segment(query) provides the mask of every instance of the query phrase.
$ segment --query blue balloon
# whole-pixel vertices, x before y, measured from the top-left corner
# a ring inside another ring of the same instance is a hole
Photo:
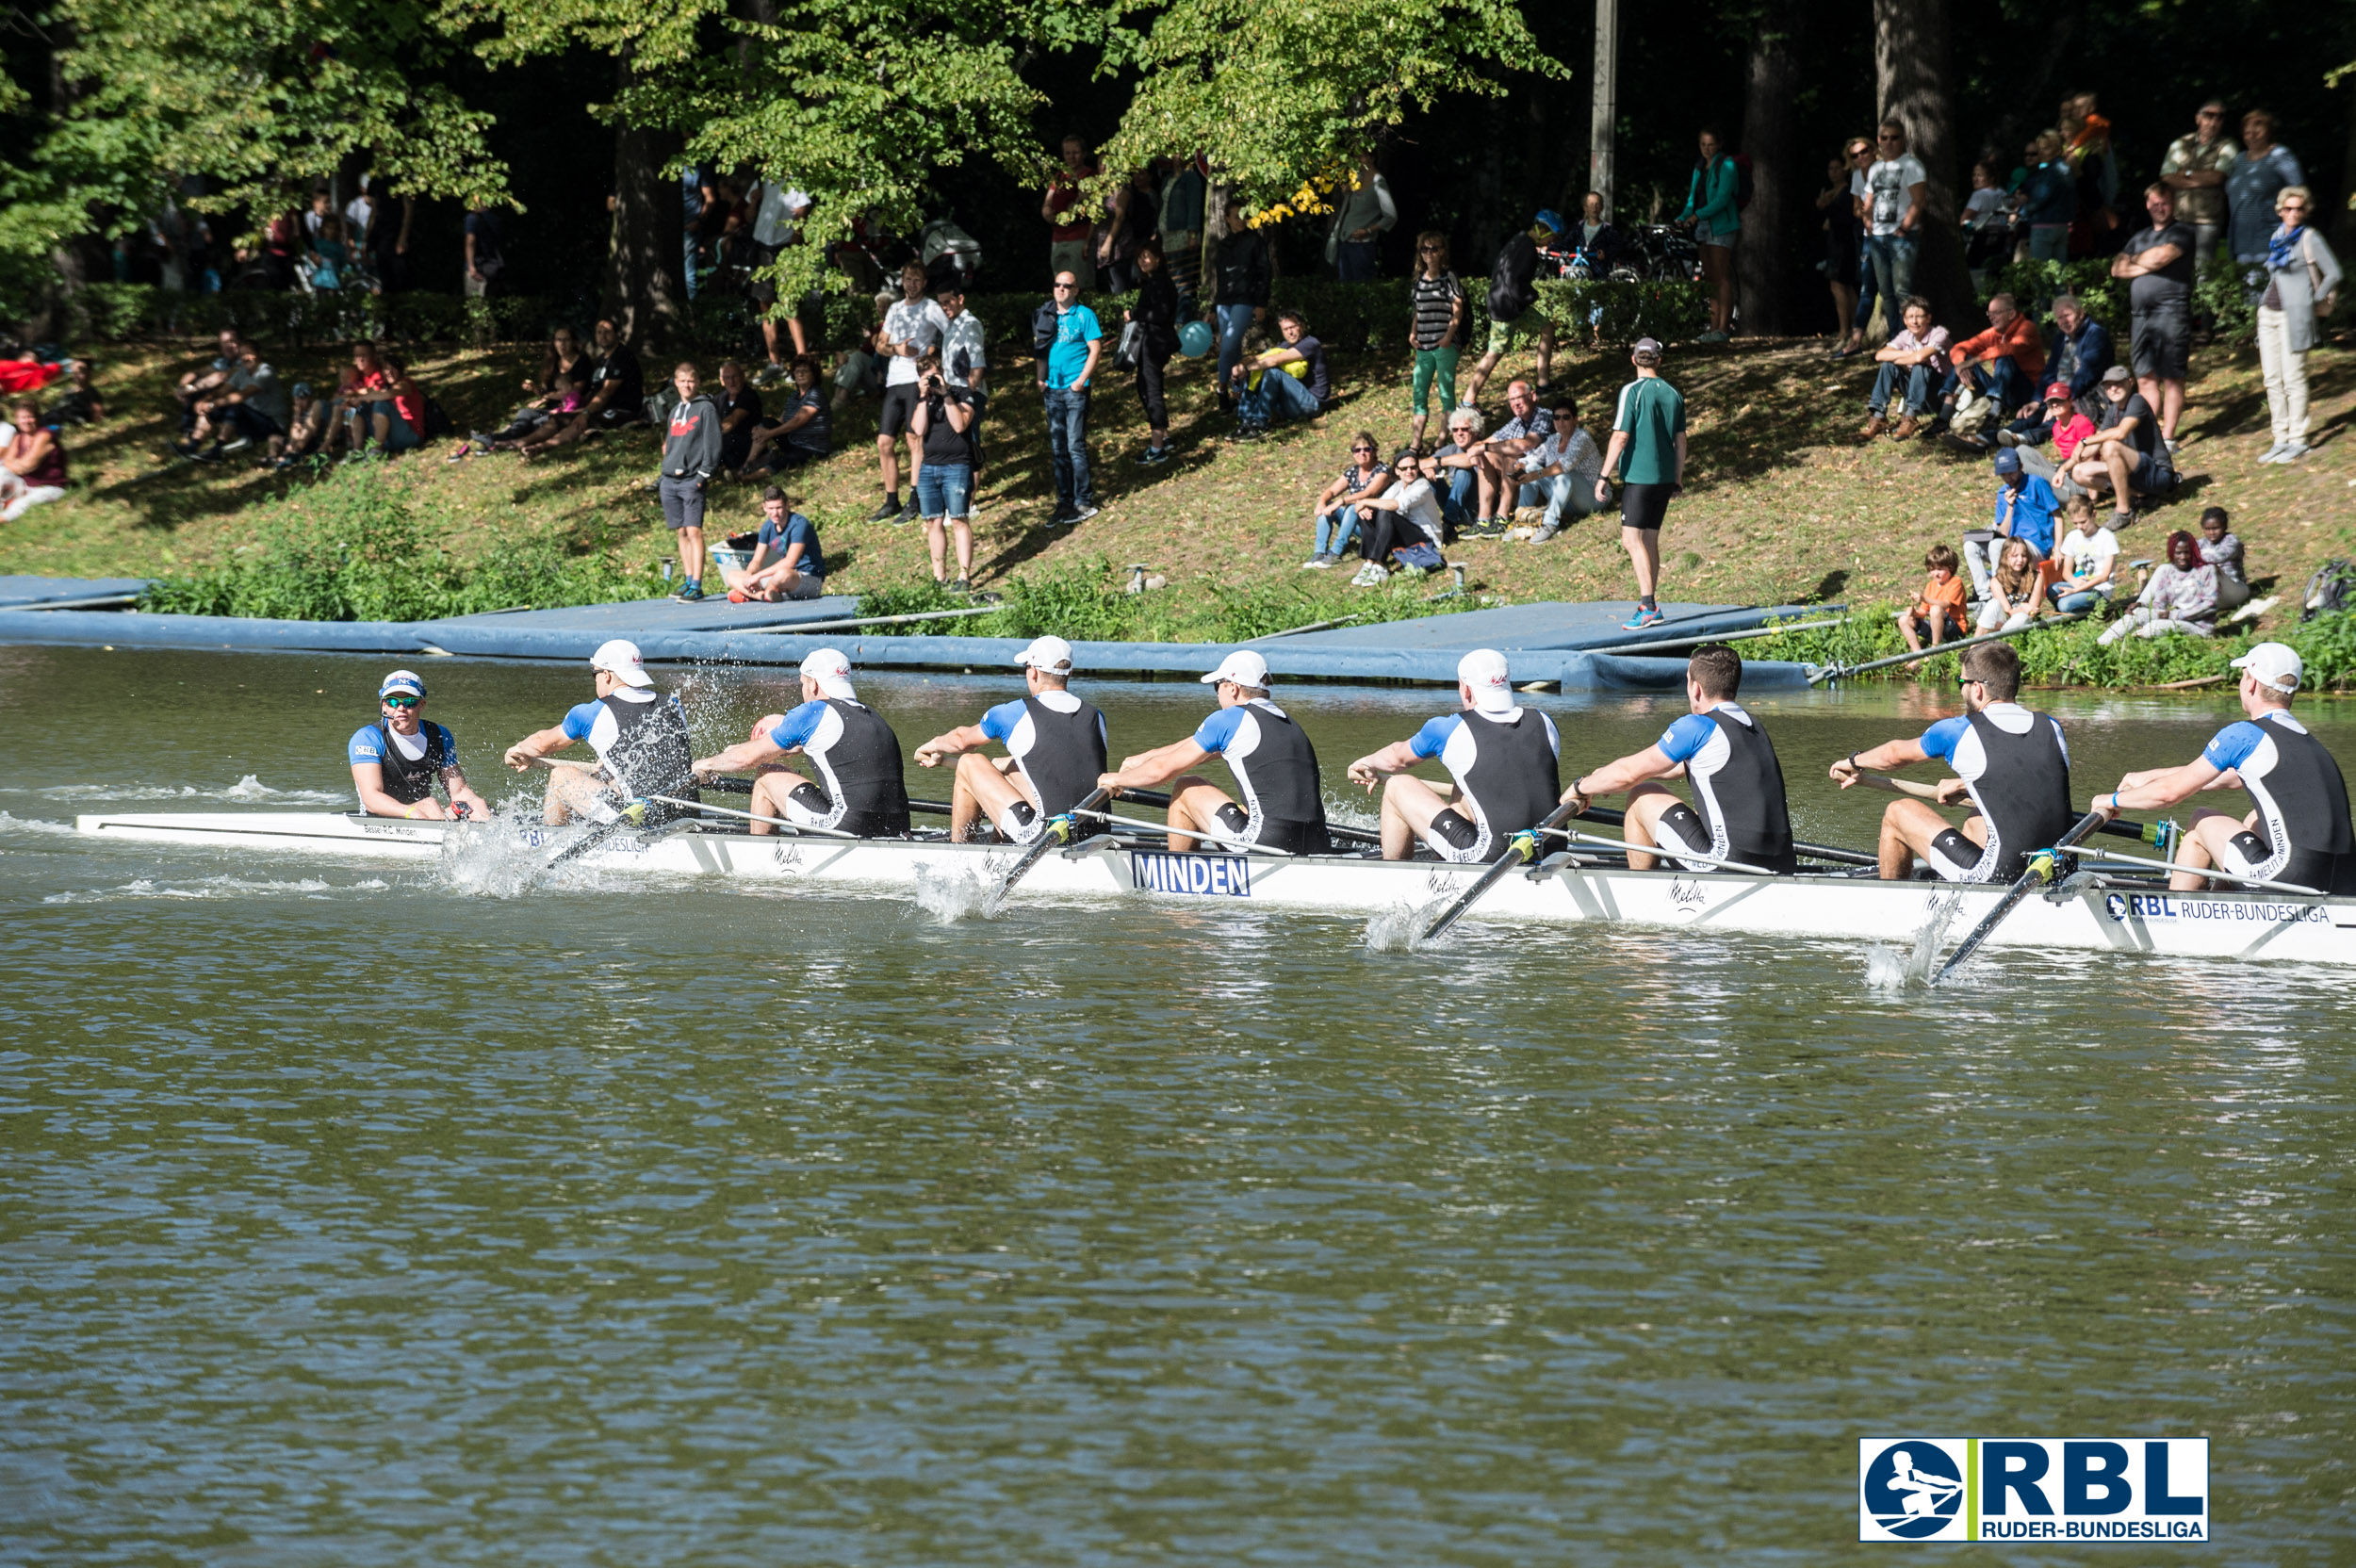
[[[1186,322],[1179,331],[1180,351],[1186,357],[1198,358],[1205,356],[1214,345],[1215,337],[1211,328],[1200,319]]]

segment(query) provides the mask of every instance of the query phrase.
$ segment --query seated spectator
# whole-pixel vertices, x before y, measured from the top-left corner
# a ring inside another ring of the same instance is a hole
[[[1972,433],[1972,427],[1988,420],[2015,417],[2035,406],[2045,358],[2044,348],[2033,323],[2018,310],[2013,295],[2002,292],[1991,299],[1988,307],[1989,329],[1952,348],[1949,356],[1953,370],[1944,401],[1952,433],[1968,445],[1983,450],[1992,443],[1988,438]],[[1984,414],[1978,400],[1986,399]]]
[[[596,362],[587,360],[572,327],[561,325],[555,329],[540,372],[520,384],[525,400],[515,408],[504,427],[489,433],[476,432],[471,438],[475,449],[484,452],[511,449],[545,428],[557,415],[576,413],[585,404]]]
[[[1964,556],[1973,580],[1975,599],[1988,600],[1992,574],[1992,555],[1999,541],[2020,539],[2031,547],[2034,560],[2042,561],[2052,553],[2060,501],[2047,482],[2025,472],[2018,452],[2007,448],[1995,453],[1991,466],[2000,482],[1990,529],[1966,531]]]
[[[249,343],[241,345],[239,364],[225,384],[204,405],[203,425],[209,425],[215,435],[210,449],[199,451],[192,441],[177,449],[184,455],[210,461],[260,445],[271,456],[270,442],[282,444],[292,422],[291,398],[271,366],[262,361],[257,347]]]
[[[2099,641],[2106,645],[2120,641],[2131,633],[2140,638],[2155,638],[2178,632],[2203,637],[2212,635],[2217,610],[2217,569],[2201,561],[2197,540],[2181,529],[2168,536],[2168,562],[2153,572],[2133,609],[2103,630]]]
[[[1958,560],[1954,548],[1942,544],[1931,547],[1923,560],[1928,576],[1916,600],[1897,617],[1909,651],[1920,652],[1926,644],[1935,646],[1964,634],[1965,589],[1957,575]]]
[[[827,398],[821,387],[818,362],[809,354],[799,354],[792,361],[793,393],[777,421],[756,425],[740,477],[747,479],[777,472],[805,462],[822,460],[830,454],[830,411]]]
[[[369,419],[375,404],[382,400],[387,378],[373,343],[359,341],[351,346],[352,364],[340,380],[327,416],[327,438],[321,451],[330,451],[340,434],[348,449],[356,452],[369,436]]]
[[[722,391],[714,400],[721,414],[722,441],[718,475],[739,472],[748,459],[756,429],[763,413],[760,392],[751,386],[737,360],[724,360],[717,369]]]
[[[1338,564],[1342,554],[1358,532],[1362,523],[1372,521],[1373,511],[1361,503],[1387,490],[1395,478],[1391,468],[1378,460],[1375,441],[1371,432],[1361,431],[1351,439],[1351,462],[1323,490],[1313,509],[1315,537],[1313,556],[1302,564],[1302,569],[1329,569]]]
[[[730,602],[799,600],[822,596],[826,568],[814,525],[806,515],[791,511],[785,490],[774,484],[767,487],[762,496],[763,520],[753,542],[753,553],[744,568],[724,567],[721,574]]]
[[[2101,387],[2108,407],[2095,433],[2080,443],[2070,475],[2073,481],[2091,494],[2111,493],[2114,510],[2110,527],[2115,531],[2134,523],[2133,498],[2167,491],[2177,482],[2167,449],[2162,442],[2154,411],[2135,388],[2134,374],[2127,367],[2113,365],[2103,375]]]
[[[2057,544],[2054,560],[2059,572],[2046,587],[2047,596],[2061,613],[2076,613],[2095,609],[2111,599],[2116,584],[2116,571],[2119,551],[2116,536],[2106,528],[2101,527],[2092,501],[2081,495],[2067,502],[2068,526]]]
[[[2106,327],[2086,314],[2075,295],[2065,294],[2055,297],[2051,307],[2054,329],[2046,338],[2046,381],[2065,384],[2069,398],[2078,400],[2099,396],[2097,391],[2102,376],[2115,362],[2114,347]]]
[[[1931,305],[1919,295],[1906,299],[1902,312],[1905,327],[1873,355],[1880,366],[1869,400],[1869,419],[1859,433],[1869,441],[1890,428],[1887,409],[1904,386],[1902,415],[1892,437],[1903,441],[1915,434],[1922,420],[1934,415],[1947,373],[1946,358],[1952,344],[1946,329],[1933,325]]]
[[[597,321],[593,335],[598,362],[591,376],[591,394],[580,412],[564,420],[552,420],[546,433],[517,447],[518,455],[527,460],[594,434],[644,424],[646,398],[642,367],[636,355],[620,336],[612,319]]]
[[[310,282],[313,288],[332,291],[340,290],[351,267],[350,250],[345,241],[341,219],[330,216],[321,220],[313,239]]]
[[[1296,310],[1280,310],[1276,318],[1283,343],[1235,367],[1232,379],[1235,384],[1239,435],[1249,437],[1265,432],[1269,425],[1287,419],[1315,417],[1331,397],[1331,385],[1322,343],[1308,333],[1306,319]]]
[[[1552,432],[1523,458],[1518,477],[1524,492],[1535,487],[1546,498],[1545,512],[1532,542],[1547,543],[1560,533],[1567,514],[1574,519],[1597,510],[1596,488],[1601,478],[1602,453],[1591,434],[1579,424],[1575,400],[1564,390],[1549,396]]]
[[[2231,613],[2248,602],[2252,593],[2246,577],[2246,565],[2243,544],[2230,530],[2230,515],[2224,508],[2212,506],[2201,513],[2199,525],[2202,534],[2198,543],[2202,562],[2216,568],[2217,582],[2217,607],[2220,612]]]
[[[1977,620],[1977,629],[1981,633],[2016,629],[2027,626],[2036,614],[2042,587],[2038,561],[2024,539],[2013,538],[2004,541]]]
[[[1364,552],[1365,564],[1352,580],[1352,586],[1377,586],[1387,580],[1388,565],[1395,559],[1403,569],[1419,572],[1434,570],[1443,564],[1444,526],[1432,480],[1424,472],[1423,462],[1412,445],[1397,453],[1391,465],[1398,482],[1384,493],[1366,495],[1359,502],[1360,515],[1368,518]]]
[[[62,498],[67,482],[67,465],[59,430],[41,421],[36,403],[21,399],[9,408],[13,430],[0,452],[0,522],[14,521],[31,507]]]
[[[46,417],[49,424],[61,428],[68,425],[99,423],[106,419],[106,410],[102,397],[94,385],[94,368],[89,360],[77,358],[70,363],[67,372],[69,386],[52,405]]]
[[[388,456],[413,449],[422,444],[425,422],[423,391],[409,375],[403,361],[392,353],[380,355],[384,374],[384,396],[368,408],[370,445],[364,445],[347,458],[347,463],[371,456]]]
[[[184,438],[192,434],[197,417],[196,406],[205,396],[226,381],[238,363],[242,340],[237,328],[223,328],[219,335],[216,355],[207,365],[181,375],[172,394],[181,410],[180,426]]]
[[[289,424],[284,440],[272,440],[268,446],[270,466],[286,467],[319,449],[327,431],[328,412],[326,401],[317,397],[309,383],[296,383],[291,389]]]
[[[2047,481],[2065,498],[2082,491],[2066,477],[2075,450],[2094,430],[2094,423],[2070,400],[2066,384],[2056,383],[2047,388],[2044,406],[2037,414],[2015,421],[1998,432],[1999,444],[2019,450],[2025,470]],[[2054,449],[2051,456],[2038,449],[2050,441]]]
[[[860,346],[845,351],[833,377],[832,407],[839,412],[851,398],[881,397],[885,367],[892,356],[881,323],[864,336]]]
[[[1462,404],[1448,414],[1447,424],[1449,441],[1438,448],[1425,466],[1439,491],[1443,517],[1448,526],[1461,531],[1470,528],[1476,515],[1481,466],[1480,445],[1485,420],[1478,408]]]
[[[1479,444],[1481,514],[1470,531],[1476,534],[1503,535],[1513,514],[1520,508],[1540,506],[1545,495],[1537,485],[1523,482],[1519,475],[1525,459],[1554,432],[1553,416],[1529,382],[1517,378],[1509,384],[1507,400],[1511,416]]]

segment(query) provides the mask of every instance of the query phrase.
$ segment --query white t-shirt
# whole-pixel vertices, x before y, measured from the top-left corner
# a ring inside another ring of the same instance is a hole
[[[347,240],[355,241],[369,228],[374,211],[372,201],[363,192],[347,204],[344,212],[347,227]]]
[[[1434,486],[1430,480],[1419,478],[1399,486],[1392,494],[1398,504],[1398,511],[1402,519],[1425,536],[1425,540],[1435,547],[1443,547],[1444,523]]]
[[[810,204],[811,199],[806,192],[789,188],[776,180],[763,180],[751,236],[755,242],[765,247],[779,248],[791,242],[796,231],[793,219],[794,212]]]
[[[1972,190],[1965,203],[1965,222],[1970,223],[2000,211],[2007,199],[2004,190],[1989,186]]]
[[[921,354],[924,350],[940,346],[950,328],[948,318],[938,303],[928,297],[912,302],[904,299],[892,304],[883,322],[886,335],[896,344],[908,344]],[[888,362],[886,385],[910,384],[919,381],[918,358],[905,354],[894,354]]]
[[[1911,204],[1910,187],[1927,182],[1927,173],[1922,162],[1909,153],[1893,159],[1882,159],[1873,164],[1867,173],[1869,232],[1876,237],[1897,234],[1899,222]]]
[[[941,351],[945,378],[952,386],[969,386],[968,375],[960,368],[961,362],[967,371],[988,369],[983,326],[976,316],[968,308],[949,321],[941,342]]]
[[[2070,577],[2074,580],[2090,576],[2101,569],[2102,563],[2119,556],[2119,547],[2114,533],[2107,528],[2099,528],[2090,537],[2075,527],[2070,527],[2056,545],[2056,555],[2068,567]]]

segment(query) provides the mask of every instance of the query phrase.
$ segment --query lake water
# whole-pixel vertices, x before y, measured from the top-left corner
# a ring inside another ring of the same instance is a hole
[[[54,1564],[1428,1564],[1816,1562],[1855,1559],[1856,1439],[1871,1435],[2210,1436],[2217,1544],[2184,1549],[1977,1547],[1970,1561],[2343,1564],[2356,1560],[2356,1166],[2348,977],[2286,969],[2000,952],[1941,992],[1874,990],[1857,947],[1725,935],[1481,927],[1415,954],[1370,949],[1359,923],[1252,909],[1028,905],[947,924],[897,899],[588,879],[505,901],[454,891],[430,871],[76,841],[76,810],[341,808],[344,738],[369,717],[382,660],[8,648],[0,668],[0,1561]],[[1807,838],[1867,846],[1882,800],[1823,782],[1830,758],[1922,727],[1945,694],[1882,690],[1763,701]],[[581,669],[433,662],[431,708],[493,798],[539,786],[494,770],[498,750],[589,694]],[[2070,698],[2078,793],[2197,752],[2230,703]],[[1337,791],[1342,764],[1448,706],[1446,694],[1307,690],[1295,699]],[[1008,678],[897,677],[862,682],[909,746],[1017,690]],[[1103,683],[1117,755],[1182,736],[1208,706],[1202,687]],[[1670,705],[1547,697],[1582,768],[1656,738]],[[790,699],[777,673],[702,676],[690,702],[711,747]],[[2323,704],[2315,720],[2356,774],[2356,724]]]

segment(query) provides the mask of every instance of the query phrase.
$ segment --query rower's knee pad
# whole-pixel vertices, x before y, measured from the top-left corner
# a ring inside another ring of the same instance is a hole
[[[1689,805],[1679,802],[1663,811],[1658,821],[1658,826],[1679,841],[1687,847],[1697,852],[1709,853],[1712,842],[1711,836],[1696,811]]]
[[[2245,874],[2254,874],[2273,858],[2273,850],[2269,844],[2253,832],[2244,829],[2232,835],[2228,841],[2231,852],[2239,858],[2240,865],[2229,864],[2222,869]]]
[[[1216,810],[1215,815],[1221,827],[1230,835],[1240,836],[1249,825],[1249,815],[1235,802],[1225,802]]]
[[[1471,849],[1480,840],[1480,830],[1476,825],[1452,808],[1442,808],[1432,820],[1430,831],[1454,850],[1463,851]]]
[[[1929,842],[1930,858],[1935,866],[1957,875],[1971,871],[1978,865],[1984,852],[1982,848],[1957,830],[1950,827],[1939,832]]]
[[[1018,828],[1027,828],[1038,817],[1038,809],[1029,800],[1019,798],[1009,805],[1005,814],[1006,825]]]

